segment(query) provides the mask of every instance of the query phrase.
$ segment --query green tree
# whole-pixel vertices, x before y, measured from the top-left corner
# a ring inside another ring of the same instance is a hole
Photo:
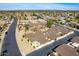
[[[25,24],[24,28],[25,26],[25,31],[28,30],[29,30],[29,24]]]
[[[68,18],[63,19],[67,22],[68,22],[72,21]]]
[[[79,22],[79,18],[77,16],[75,19],[76,22]]]
[[[55,21],[51,19],[50,19],[48,20],[47,21],[47,27],[49,27],[50,28],[52,24],[54,24]]]
[[[0,30],[2,30],[2,27],[0,25]]]
[[[76,28],[79,29],[79,25],[77,25]]]
[[[10,16],[10,20],[12,20],[13,16]]]
[[[2,16],[0,16],[0,21],[2,18]]]

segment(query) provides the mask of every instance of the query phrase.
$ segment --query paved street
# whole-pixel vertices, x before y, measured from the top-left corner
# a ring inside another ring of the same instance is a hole
[[[16,18],[14,18],[13,22],[9,28],[6,34],[5,35],[4,42],[2,46],[2,50],[1,55],[4,56],[2,55],[7,56],[20,56],[21,54],[18,47],[16,40],[15,31],[16,31],[16,27],[17,23]]]

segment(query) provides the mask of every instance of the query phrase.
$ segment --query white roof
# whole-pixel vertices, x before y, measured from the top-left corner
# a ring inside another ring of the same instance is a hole
[[[72,44],[73,46],[78,47],[79,47],[79,43],[76,43],[76,42]]]

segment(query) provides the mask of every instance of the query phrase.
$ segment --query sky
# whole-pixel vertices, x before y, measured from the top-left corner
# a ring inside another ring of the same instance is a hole
[[[79,3],[0,3],[0,10],[79,10]]]

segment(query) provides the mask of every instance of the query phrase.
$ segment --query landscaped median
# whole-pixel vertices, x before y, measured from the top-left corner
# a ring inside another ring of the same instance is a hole
[[[25,55],[29,52],[35,49],[33,47],[27,40],[27,38],[26,40],[23,36],[25,32],[25,30],[23,29],[19,31],[17,26],[16,31],[16,40],[20,51],[23,56]]]

